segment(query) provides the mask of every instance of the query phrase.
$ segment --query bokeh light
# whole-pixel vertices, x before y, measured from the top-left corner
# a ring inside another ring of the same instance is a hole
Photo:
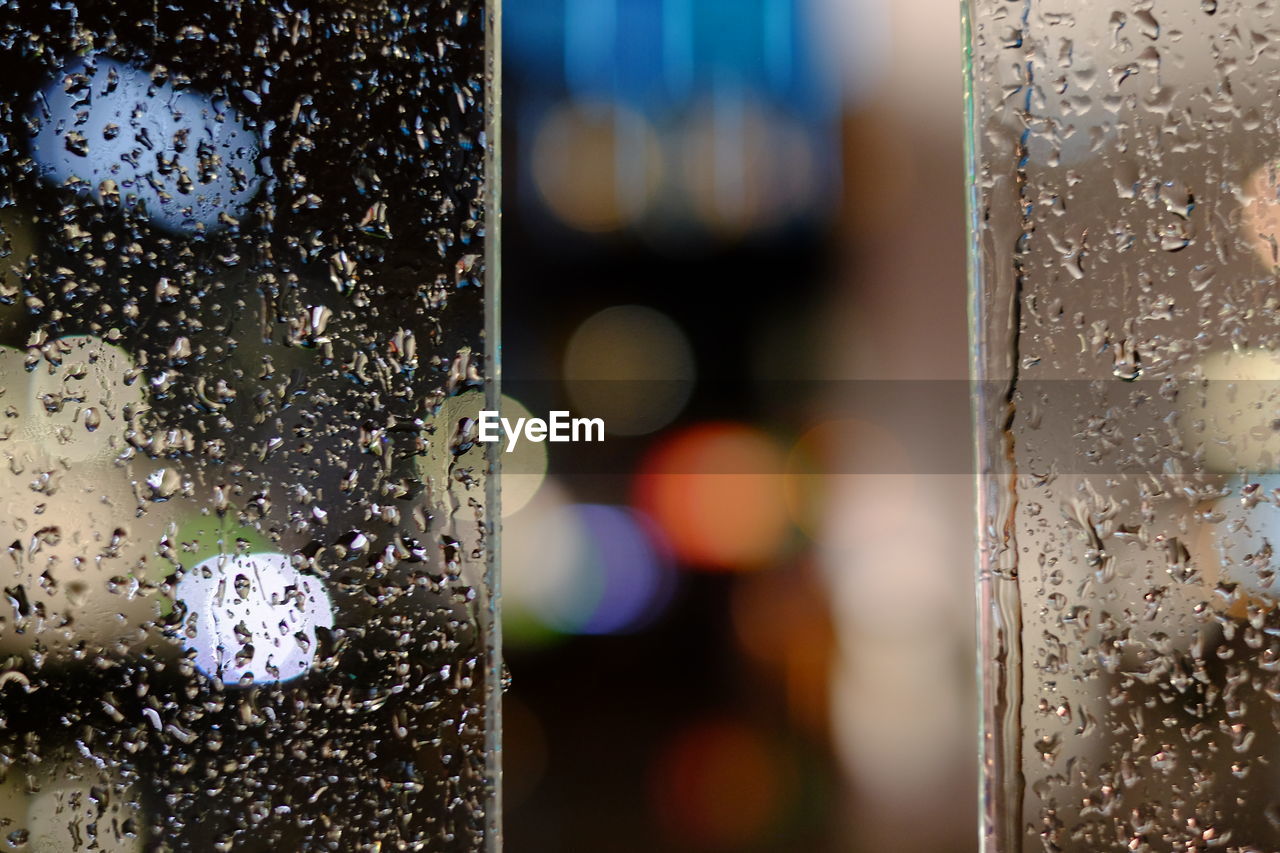
[[[572,503],[562,485],[550,480],[528,506],[510,517],[504,525],[504,569],[503,584],[505,632],[516,644],[534,642],[551,634],[615,634],[638,629],[661,613],[671,596],[674,584],[674,568],[656,527],[639,513],[626,507]]]
[[[754,427],[732,423],[706,423],[667,436],[641,465],[634,487],[634,504],[654,518],[665,534],[679,559],[693,567],[712,570],[747,570],[765,567],[781,550],[790,528],[786,503],[783,453],[771,437]]]
[[[818,192],[816,177],[818,165],[807,130],[781,111],[772,110],[745,92],[718,92],[692,114],[697,117],[689,123],[681,143],[683,190],[687,193],[689,205],[704,225],[723,237],[736,238],[750,232],[775,228],[813,205]]]
[[[546,477],[548,462],[547,445],[541,442],[521,441],[509,452],[505,452],[506,446],[504,442],[500,473],[500,499],[502,516],[506,517],[522,509],[537,493]],[[498,410],[502,417],[514,423],[516,419],[532,417],[532,413],[523,403],[511,396],[502,395]]]
[[[914,424],[965,426],[960,408],[941,410],[926,385],[878,386],[876,380],[958,378],[964,384],[963,254],[963,196],[932,191],[959,182],[960,103],[948,85],[961,44],[954,8],[847,0],[527,0],[504,7],[509,188],[504,255],[507,377],[552,386],[527,402],[604,418],[609,439],[603,446],[551,448],[551,477],[530,504],[504,521],[504,560],[527,562],[515,584],[549,600],[556,618],[543,618],[503,595],[513,691],[539,719],[550,755],[535,791],[504,813],[509,844],[531,850],[821,851],[853,849],[951,853],[973,847],[971,574],[958,564],[973,554],[970,473],[959,488],[934,476],[936,432]],[[590,563],[592,507],[626,503],[653,521],[678,567],[679,591],[657,620],[631,636],[563,639],[608,597]],[[666,418],[645,394],[680,375],[653,363],[672,350],[646,341],[644,323],[615,323],[637,307],[668,319],[696,355],[680,405]],[[558,642],[541,646],[512,635],[513,617]],[[643,117],[626,155],[619,134],[629,112]],[[629,421],[637,411],[652,418],[639,429]],[[889,408],[914,393],[911,411]]]
[[[143,501],[135,479],[162,469],[141,461],[127,468],[116,461],[131,450],[126,435],[146,400],[144,383],[128,353],[93,336],[68,336],[25,350],[0,346],[0,377],[9,423],[0,433],[0,461],[10,478],[0,501],[0,534],[6,542],[20,542],[22,559],[14,561],[4,586],[18,591],[21,602],[4,621],[0,650],[24,652],[38,648],[61,658],[82,645],[140,641],[152,612],[151,599],[132,588],[131,580],[154,575],[155,548],[165,529],[165,511],[153,507],[140,512]]]
[[[1280,470],[1280,440],[1275,413],[1280,402],[1280,353],[1257,348],[1242,348],[1211,353],[1197,363],[1198,372],[1204,381],[1194,393],[1181,394],[1178,399],[1184,408],[1178,423],[1184,445],[1202,450],[1205,467],[1210,471],[1228,475],[1238,471],[1273,472]]]
[[[122,774],[99,759],[86,757],[44,768],[37,788],[26,800],[26,826],[31,850],[65,853],[83,850],[104,853],[134,853],[145,848],[143,829],[146,825],[137,788],[124,780]],[[11,845],[20,849],[25,845]]]
[[[229,103],[177,85],[169,78],[100,56],[71,64],[35,98],[31,118],[35,131],[30,150],[44,180],[59,186],[71,186],[105,201],[136,199],[154,225],[178,233],[218,228],[242,217],[266,174],[259,138]]]
[[[504,520],[502,533],[503,563],[502,585],[504,642],[514,646],[538,645],[554,638],[557,633],[546,623],[558,621],[558,616],[587,613],[599,591],[588,585],[589,578],[580,577],[585,541],[580,522],[570,508],[571,498],[564,486],[555,477],[549,477],[538,492],[525,507]]]
[[[830,716],[829,682],[834,661],[835,629],[831,619],[829,593],[821,585],[817,572],[807,565],[786,567],[783,574],[763,571],[742,576],[732,588],[730,603],[734,630],[742,650],[776,678],[784,693],[789,717],[797,726],[819,737],[826,737]]]
[[[829,685],[833,746],[856,791],[857,820],[870,826],[869,849],[895,848],[894,839],[907,838],[905,850],[950,849],[950,831],[970,814],[955,792],[972,777],[973,704],[969,696],[973,645],[971,613],[962,605],[972,598],[973,527],[964,510],[974,493],[970,474],[903,474],[833,476],[815,555],[835,624],[837,656]],[[918,825],[921,803],[940,816],[938,826]]]
[[[603,418],[606,432],[617,435],[639,435],[657,430],[673,421],[689,401],[696,373],[692,347],[682,329],[663,313],[641,305],[620,305],[600,311],[582,323],[569,340],[564,359],[565,388],[576,411],[583,416]]]
[[[1269,267],[1280,266],[1280,196],[1280,163],[1271,162],[1252,172],[1246,180],[1243,188],[1247,196],[1243,208],[1242,232],[1259,259]]]
[[[485,393],[473,389],[444,399],[434,419],[436,430],[425,453],[417,458],[418,473],[430,490],[447,490],[451,473],[460,456],[469,453],[479,454],[474,448],[480,414],[487,406]],[[499,431],[500,469],[501,511],[504,518],[517,512],[527,505],[541,487],[548,470],[548,455],[545,442],[519,441],[508,453],[506,435]],[[499,401],[499,415],[513,423],[518,419],[532,417],[531,412],[521,401],[504,394]],[[466,447],[462,455],[457,452]]]
[[[187,648],[195,651],[194,664],[205,674],[229,684],[251,681],[258,683],[288,680],[309,671],[317,651],[317,629],[333,627],[333,607],[320,579],[300,573],[282,553],[252,553],[247,555],[207,559],[182,575],[176,587],[175,597],[185,608],[183,637]]]
[[[599,578],[599,594],[589,617],[580,623],[575,632],[587,634],[611,634],[627,632],[644,626],[659,614],[670,598],[674,581],[671,561],[655,525],[642,515],[626,507],[602,505],[577,505],[576,510],[588,537],[585,557],[589,571]]]
[[[678,733],[656,758],[651,777],[655,809],[669,837],[692,850],[727,850],[750,849],[751,842],[760,840],[784,818],[796,784],[794,768],[765,733],[733,719],[713,719],[692,724]]]
[[[912,511],[912,496],[918,485],[911,469],[910,458],[904,442],[887,428],[863,419],[841,418],[822,422],[808,429],[795,443],[788,454],[785,487],[786,502],[792,518],[801,529],[814,538],[822,536],[824,524],[833,521],[830,511],[837,502],[837,495],[865,495],[856,508],[858,517],[870,524],[888,529],[898,527],[908,520]],[[853,488],[847,483],[845,479],[856,480]],[[848,515],[848,507],[842,507],[842,512]]]
[[[226,517],[213,514],[192,514],[178,522],[175,536],[178,560],[184,567],[189,568],[216,557],[273,550],[270,541],[264,534],[252,526],[228,523]]]
[[[47,456],[77,464],[93,460],[105,464],[125,450],[125,432],[145,402],[145,384],[132,358],[126,351],[92,336],[77,335],[60,338],[46,346],[30,360],[26,351],[8,348],[0,349],[0,371],[11,388],[24,388],[16,405],[29,407],[27,416],[18,418],[10,450]]]
[[[529,130],[520,138],[516,163],[541,203],[538,211],[583,232],[610,233],[629,230],[662,251],[704,250],[709,237],[733,240],[825,216],[835,198],[833,182],[818,178],[838,171],[833,132],[839,106],[838,65],[865,87],[878,52],[879,15],[858,14],[858,26],[848,26],[849,9],[824,10],[813,0],[528,0],[510,7],[507,49],[521,82],[515,86],[518,123]],[[841,55],[851,41],[862,46],[850,57]]]
[[[612,231],[635,223],[645,214],[662,175],[661,148],[651,126],[642,114],[617,103],[568,101],[548,111],[537,131],[531,154],[532,178],[543,200],[561,221],[579,230],[593,232]]]

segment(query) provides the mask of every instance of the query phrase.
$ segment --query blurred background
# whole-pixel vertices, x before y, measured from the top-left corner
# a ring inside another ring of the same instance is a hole
[[[504,632],[512,683],[505,700],[506,845],[510,851],[956,851],[976,849],[976,711],[974,705],[972,476],[966,472],[968,448],[960,20],[955,0],[505,0],[504,390],[508,416],[563,408],[607,422],[604,445],[526,445],[504,459]]]

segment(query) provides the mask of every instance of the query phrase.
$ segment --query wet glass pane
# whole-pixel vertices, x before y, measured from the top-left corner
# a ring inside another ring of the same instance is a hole
[[[138,2],[6,3],[0,21],[0,563],[0,848],[40,851],[495,850],[497,634],[494,612],[493,461],[474,440],[473,418],[495,395],[496,293],[487,257],[495,248],[485,181],[493,156],[491,64],[495,9],[483,0]]]
[[[1277,17],[1272,4],[1198,0],[1158,3],[1006,3],[970,2],[975,285],[982,462],[982,589],[986,674],[987,839],[990,850],[1274,850],[1280,847],[1280,679],[1280,588],[1274,583],[1279,527],[1280,325],[1276,311],[1277,239]]]

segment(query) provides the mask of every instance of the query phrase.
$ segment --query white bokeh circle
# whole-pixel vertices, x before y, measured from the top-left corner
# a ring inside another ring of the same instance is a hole
[[[186,607],[181,629],[185,647],[195,651],[194,663],[199,670],[228,684],[239,683],[247,677],[256,683],[288,680],[308,672],[316,656],[317,629],[333,627],[332,603],[320,579],[295,570],[286,555],[274,553],[254,553],[234,557],[218,556],[204,561],[185,573],[178,581],[175,598]]]

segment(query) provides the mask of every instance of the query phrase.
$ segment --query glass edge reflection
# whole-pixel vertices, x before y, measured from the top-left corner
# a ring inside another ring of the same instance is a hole
[[[485,287],[486,407],[497,411],[501,395],[501,213],[502,185],[501,180],[502,0],[483,0],[485,20],[486,113],[485,192]],[[488,666],[486,696],[486,754],[490,784],[485,847],[486,853],[499,853],[502,848],[502,700],[504,678],[501,613],[501,521],[499,444],[486,445],[488,476],[486,480],[487,530],[489,541],[486,551],[486,582],[488,597]]]

